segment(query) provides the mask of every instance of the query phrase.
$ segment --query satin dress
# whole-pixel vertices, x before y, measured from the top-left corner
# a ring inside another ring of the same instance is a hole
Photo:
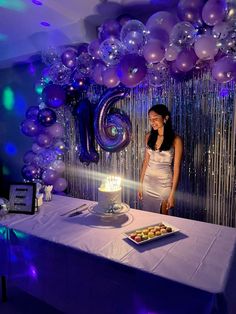
[[[160,212],[161,204],[163,200],[167,200],[169,195],[171,191],[173,176],[172,169],[172,165],[174,154],[174,147],[167,151],[153,150],[146,148],[150,156],[149,162],[146,169],[143,182],[143,197],[142,206],[143,210],[155,212]]]

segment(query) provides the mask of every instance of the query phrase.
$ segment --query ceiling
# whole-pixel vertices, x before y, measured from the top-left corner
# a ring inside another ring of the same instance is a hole
[[[97,37],[96,29],[105,20],[109,18],[115,18],[123,14],[129,14],[134,18],[140,19],[144,22],[152,14],[161,9],[165,9],[179,1],[172,0],[115,0],[113,1],[101,0],[6,0],[0,0],[0,68],[8,67],[15,62],[25,60],[31,56],[36,54],[51,45],[56,46],[72,44],[84,42],[89,42]],[[43,22],[49,23],[50,26],[40,24]]]

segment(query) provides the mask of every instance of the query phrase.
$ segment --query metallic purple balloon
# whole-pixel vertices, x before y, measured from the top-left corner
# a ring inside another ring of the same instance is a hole
[[[231,81],[234,79],[236,79],[236,60],[231,56],[226,56],[214,63],[212,69],[212,75],[215,80],[220,83],[226,83]]]
[[[118,66],[118,72],[117,72],[121,82],[127,87],[132,88],[138,85],[144,78],[147,72],[146,62],[144,58],[136,54],[126,54],[121,60],[121,61]]]
[[[100,59],[101,54],[100,50],[100,46],[101,42],[97,39],[94,40],[89,44],[88,49],[89,54],[96,59]]]
[[[151,40],[144,46],[143,51],[143,55],[147,62],[150,63],[156,63],[161,61],[164,57],[165,53],[165,49],[161,41],[157,40]]]
[[[65,190],[67,188],[68,184],[67,180],[63,178],[59,178],[57,179],[56,179],[53,185],[53,190],[57,192],[61,192]]]
[[[204,6],[202,10],[202,18],[205,23],[210,26],[213,26],[222,21],[223,21],[224,18],[226,14],[226,2],[223,0],[208,0]]]
[[[57,179],[58,179],[59,175],[56,171],[51,169],[48,169],[44,171],[42,175],[42,179],[44,183],[45,184],[47,185],[54,184]]]
[[[34,160],[36,156],[36,154],[31,150],[29,151],[28,151],[24,154],[23,159],[24,163],[27,164],[31,164]]]
[[[131,122],[129,118],[126,113],[121,110],[112,108],[113,105],[118,101],[126,97],[127,93],[128,93],[127,89],[120,88],[116,88],[107,90],[103,95],[95,111],[94,126],[95,132],[95,136],[98,143],[103,150],[110,152],[118,152],[122,150],[130,143],[132,131],[132,127]]]
[[[38,135],[40,131],[40,127],[37,121],[30,119],[25,119],[21,124],[21,130],[24,135],[31,137],[37,136]]]
[[[49,135],[45,133],[40,133],[37,137],[37,139],[36,140],[38,145],[42,147],[47,148],[51,146],[53,142],[52,137]]]
[[[37,116],[39,111],[40,110],[38,106],[31,106],[27,109],[26,114],[26,118],[28,119],[37,120]]]
[[[217,41],[212,35],[205,35],[198,37],[194,44],[194,48],[195,52],[199,59],[208,60],[212,59],[216,56],[218,52]]]
[[[38,120],[40,124],[46,127],[53,125],[56,121],[57,117],[55,112],[52,109],[48,108],[43,108],[45,109],[41,109],[38,114]]]
[[[34,165],[24,165],[22,168],[21,172],[24,179],[31,181],[35,179],[39,179],[41,175],[41,169],[38,167]]]
[[[62,53],[61,57],[62,63],[68,68],[74,68],[76,65],[78,52],[77,51],[75,48],[68,48]]]
[[[50,166],[52,169],[61,174],[62,173],[65,171],[65,163],[61,160],[56,160],[52,162]]]
[[[178,19],[171,13],[167,11],[160,11],[150,16],[146,24],[147,29],[151,30],[153,28],[157,27],[164,30],[169,34],[173,27],[178,21]]]
[[[102,72],[106,70],[106,65],[102,62],[97,62],[93,69],[92,77],[96,84],[100,85],[104,85],[103,84]]]
[[[190,71],[194,66],[197,60],[196,54],[194,53],[193,49],[183,49],[178,55],[176,60],[176,64],[177,68],[181,71],[186,72]]]
[[[42,95],[43,99],[47,106],[54,108],[57,108],[63,105],[65,102],[66,97],[64,89],[59,85],[53,84],[48,84],[44,89]]]
[[[117,68],[115,65],[114,67],[110,67],[103,71],[102,73],[102,77],[103,83],[106,87],[111,88],[118,86],[120,82],[120,80],[117,73]]]
[[[119,38],[121,27],[120,23],[118,21],[111,19],[107,19],[99,28],[99,32],[98,36],[101,41],[103,41],[110,37],[112,37]]]
[[[63,125],[57,122],[55,123],[51,126],[47,127],[45,130],[46,133],[51,134],[49,135],[55,138],[60,138],[64,137],[64,129]]]

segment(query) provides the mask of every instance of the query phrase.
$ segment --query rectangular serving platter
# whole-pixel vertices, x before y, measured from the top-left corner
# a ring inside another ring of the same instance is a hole
[[[138,229],[134,229],[126,232],[124,234],[127,238],[133,242],[138,245],[142,245],[142,244],[157,240],[174,234],[180,231],[181,230],[172,225],[166,222],[157,222],[157,223],[139,228]],[[138,242],[130,236],[131,234],[137,232],[135,231],[139,231],[153,227],[153,228],[162,225],[160,224],[166,225],[164,226],[169,227],[173,230],[170,232],[169,232],[146,239],[139,242]]]

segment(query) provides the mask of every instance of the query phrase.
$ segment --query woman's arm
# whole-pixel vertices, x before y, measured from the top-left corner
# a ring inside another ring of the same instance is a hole
[[[170,194],[167,201],[167,209],[174,207],[174,196],[178,185],[180,174],[181,164],[183,152],[183,142],[180,136],[176,136],[174,140],[173,147],[174,145],[174,160],[173,177],[172,186]]]
[[[149,153],[148,152],[146,148],[145,150],[145,154],[144,159],[142,165],[140,179],[140,184],[138,192],[138,197],[141,201],[143,196],[142,193],[143,195],[143,189],[142,185],[143,183],[144,177],[146,170],[150,157]],[[147,142],[150,134],[149,132],[145,137],[145,143],[147,147]]]

